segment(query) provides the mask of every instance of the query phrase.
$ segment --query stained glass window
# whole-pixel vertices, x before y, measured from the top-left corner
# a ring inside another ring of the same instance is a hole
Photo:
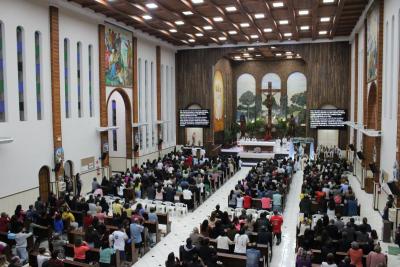
[[[19,113],[20,121],[25,121],[25,110],[24,79],[24,66],[23,45],[24,47],[23,40],[23,28],[19,26],[18,26],[16,31],[17,37],[17,47],[18,77],[18,81],[19,103]]]
[[[35,34],[35,62],[36,82],[36,94],[37,114],[37,118],[38,120],[42,120],[42,106],[41,85],[41,47],[40,45],[41,41],[41,37],[40,32],[36,31]]]

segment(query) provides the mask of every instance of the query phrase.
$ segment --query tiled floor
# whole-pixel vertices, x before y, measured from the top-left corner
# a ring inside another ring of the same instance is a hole
[[[239,179],[243,179],[248,172],[250,168],[244,168],[240,171],[198,208],[193,212],[182,218],[176,217],[172,218],[172,232],[164,238],[140,260],[132,266],[139,267],[150,267],[165,266],[165,261],[169,253],[173,252],[178,255],[179,246],[183,244],[193,228],[201,223],[210,213],[216,204],[220,204],[222,211],[227,207],[227,196]],[[293,178],[290,191],[287,198],[286,208],[284,212],[284,218],[282,243],[278,246],[274,246],[271,267],[292,267],[295,263],[296,226],[299,209],[298,205],[302,182],[302,172],[297,172]],[[372,195],[367,194],[360,189],[360,185],[355,178],[350,178],[350,182],[360,203],[362,204],[361,215],[367,217],[372,227],[377,230],[379,235],[381,234],[382,222],[381,218],[378,212],[372,209]],[[389,256],[389,267],[396,267],[400,266],[400,256]],[[382,244],[383,250],[387,253],[387,244]]]

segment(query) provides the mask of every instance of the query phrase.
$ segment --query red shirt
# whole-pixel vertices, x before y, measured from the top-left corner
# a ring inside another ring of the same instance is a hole
[[[3,232],[8,232],[8,225],[10,221],[8,217],[0,217],[0,231]]]
[[[271,207],[271,199],[266,197],[263,197],[262,199],[261,197],[262,209],[270,209]]]
[[[271,215],[270,221],[272,225],[272,229],[273,233],[281,233],[281,227],[283,223],[283,219],[282,216],[278,215],[273,215],[272,217]]]
[[[321,199],[325,198],[325,192],[319,191],[318,190],[315,194],[315,195],[317,202],[320,202]]]
[[[85,244],[82,244],[82,245],[78,247],[74,246],[74,259],[76,259],[85,260],[86,258],[86,251],[90,250],[90,247]]]
[[[88,228],[91,224],[92,226],[93,221],[93,217],[91,216],[84,216],[83,220],[83,224],[84,228]]]
[[[243,207],[244,209],[248,209],[252,207],[251,206],[252,198],[250,196],[246,195],[244,197],[243,203]]]

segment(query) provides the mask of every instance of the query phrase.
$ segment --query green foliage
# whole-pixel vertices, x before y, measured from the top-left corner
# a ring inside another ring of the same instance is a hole
[[[296,105],[304,108],[306,107],[306,92],[301,92],[303,93],[298,93],[293,95],[291,98],[291,102]]]
[[[252,91],[247,91],[241,95],[239,99],[239,102],[248,108],[250,106],[254,104],[255,102],[255,96]]]

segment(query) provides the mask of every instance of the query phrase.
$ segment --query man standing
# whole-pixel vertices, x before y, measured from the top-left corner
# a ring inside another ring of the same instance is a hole
[[[113,246],[114,250],[119,251],[120,255],[120,260],[123,261],[125,260],[125,243],[127,239],[128,241],[128,237],[122,225],[119,225],[118,230],[113,232],[109,237],[110,246]]]
[[[133,242],[134,242],[135,247],[138,251],[140,255],[142,255],[141,250],[142,246],[143,248],[142,239],[142,235],[141,235],[144,230],[144,226],[143,226],[140,224],[138,219],[135,219],[130,225],[130,234],[132,241]]]
[[[23,264],[27,262],[28,261],[27,242],[27,237],[28,239],[31,235],[32,237],[32,233],[28,233],[24,232],[25,228],[22,228],[20,232],[15,235],[16,249],[17,254],[21,260],[21,261]]]
[[[276,245],[279,245],[281,241],[281,229],[283,222],[283,217],[280,215],[279,215],[277,210],[274,210],[274,214],[275,215],[271,216],[270,221],[272,225],[272,229],[274,236],[278,237],[277,238],[277,242]]]

